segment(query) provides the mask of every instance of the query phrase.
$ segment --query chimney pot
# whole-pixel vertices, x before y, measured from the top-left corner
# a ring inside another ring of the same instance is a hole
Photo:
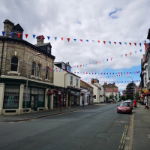
[[[44,44],[44,39],[45,39],[43,35],[39,35],[41,36],[37,36],[37,45],[40,45]]]

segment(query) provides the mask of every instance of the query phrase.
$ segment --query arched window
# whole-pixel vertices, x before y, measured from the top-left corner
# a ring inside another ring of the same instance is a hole
[[[41,76],[41,64],[38,64],[37,67],[37,71],[36,76],[39,77]]]
[[[14,56],[11,58],[11,71],[18,71],[18,57]]]
[[[32,75],[34,75],[35,77],[36,73],[36,63],[34,62],[32,62]]]
[[[50,78],[49,77],[49,67],[47,65],[46,70],[46,79]]]

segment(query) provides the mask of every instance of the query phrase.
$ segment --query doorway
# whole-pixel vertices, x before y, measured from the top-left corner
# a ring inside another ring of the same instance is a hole
[[[38,103],[38,96],[36,95],[31,95],[31,109],[35,111],[37,111]]]

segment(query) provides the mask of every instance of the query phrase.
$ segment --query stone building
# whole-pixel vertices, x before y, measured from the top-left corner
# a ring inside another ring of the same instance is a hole
[[[52,90],[56,88],[53,84],[53,80],[54,76],[53,69],[55,57],[51,53],[52,47],[50,43],[44,43],[44,36],[38,36],[36,46],[24,40],[23,39],[23,28],[19,24],[15,25],[10,20],[4,20],[4,29],[3,36],[0,36],[0,114],[11,114],[9,113],[17,114],[34,111],[38,111],[42,110],[53,109],[53,101]]]

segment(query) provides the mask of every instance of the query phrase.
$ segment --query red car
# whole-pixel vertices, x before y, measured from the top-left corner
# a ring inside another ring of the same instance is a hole
[[[117,113],[132,113],[133,105],[132,107],[132,102],[128,101],[125,101],[121,103],[117,108]]]

